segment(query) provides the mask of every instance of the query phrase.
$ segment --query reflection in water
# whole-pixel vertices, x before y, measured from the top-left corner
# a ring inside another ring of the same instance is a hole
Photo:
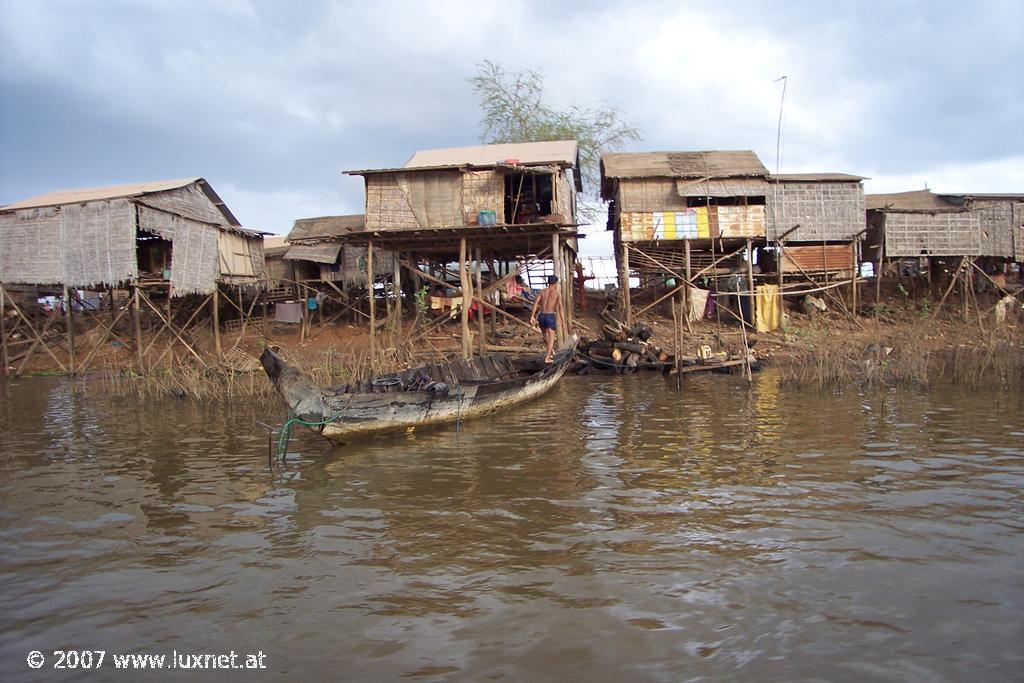
[[[266,438],[253,421],[280,418],[278,405],[199,406],[181,401],[146,405],[79,395],[57,380],[0,383],[0,590],[0,679],[31,679],[26,652],[67,647],[147,652],[265,650],[275,672],[335,678],[596,679],[764,678],[909,679],[1013,678],[1022,666],[1024,587],[1024,406],[1020,394],[966,394],[955,390],[824,393],[784,390],[770,372],[752,384],[728,377],[693,378],[679,391],[655,378],[570,378],[534,404],[452,429],[427,430],[334,448],[310,436],[293,442],[289,464],[272,472],[266,467]]]

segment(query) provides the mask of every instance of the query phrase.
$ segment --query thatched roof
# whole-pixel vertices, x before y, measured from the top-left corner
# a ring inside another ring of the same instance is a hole
[[[297,260],[310,261],[319,263],[332,264],[337,262],[342,246],[341,242],[325,242],[317,244],[298,244],[292,245],[284,256],[284,260]]]
[[[602,156],[601,165],[602,178],[647,178],[652,177],[699,178],[766,177],[769,173],[752,150],[732,151],[714,151],[619,153],[608,153]]]
[[[365,226],[365,218],[363,214],[353,215],[327,216],[299,219],[295,221],[292,229],[286,238],[288,242],[296,242],[308,240],[327,240],[340,238],[349,233],[362,231]]]
[[[264,254],[266,259],[277,258],[283,258],[290,248],[290,245],[285,244],[276,246],[264,247]]]
[[[110,186],[55,191],[10,204],[2,207],[3,211],[87,203],[87,202],[138,197],[177,189],[196,184],[223,215],[227,225],[239,229],[240,223],[204,178],[200,177]],[[262,233],[255,231],[245,231],[257,236]]]
[[[933,193],[929,190],[920,190],[899,193],[881,194],[865,194],[865,206],[867,210],[877,210],[897,212],[924,212],[928,213],[945,212],[961,212],[967,209],[960,203],[955,203],[945,196]]]
[[[827,173],[802,173],[774,174],[769,177],[769,181],[792,182],[859,182],[865,179],[865,177],[849,174],[825,172]]]

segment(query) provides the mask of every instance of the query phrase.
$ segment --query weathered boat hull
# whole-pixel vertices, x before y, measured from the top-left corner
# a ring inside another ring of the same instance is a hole
[[[285,364],[278,356],[268,349],[261,358],[265,369],[294,414],[309,423],[314,423],[324,437],[334,442],[345,442],[361,436],[404,430],[415,427],[452,423],[507,409],[531,400],[547,392],[563,375],[571,361],[573,349],[558,352],[553,363],[546,365],[534,360],[537,370],[507,379],[478,379],[464,378],[456,383],[441,385],[444,389],[383,391],[379,393],[337,392],[317,387]],[[413,369],[402,374],[413,378],[420,369]],[[454,378],[454,373],[445,365],[446,378]],[[491,368],[502,364],[491,360]],[[438,375],[438,365],[432,369]]]

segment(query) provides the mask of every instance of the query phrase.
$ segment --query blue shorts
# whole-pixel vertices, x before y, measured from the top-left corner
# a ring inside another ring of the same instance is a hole
[[[547,329],[556,330],[556,322],[557,318],[555,313],[541,313],[538,317],[538,322],[539,326],[542,331]]]

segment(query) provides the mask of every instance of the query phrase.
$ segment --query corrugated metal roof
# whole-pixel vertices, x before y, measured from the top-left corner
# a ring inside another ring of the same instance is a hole
[[[578,143],[574,139],[564,141],[548,141],[521,143],[511,143],[417,151],[405,164],[404,168],[420,168],[453,165],[466,165],[480,167],[490,167],[498,165],[509,159],[517,159],[519,164],[527,165],[536,164],[555,164],[576,168],[578,159]]]
[[[304,244],[292,245],[284,256],[285,260],[302,260],[330,264],[336,263],[342,246],[340,242],[326,242],[318,244]]]
[[[1024,194],[1020,193],[943,193],[939,196],[946,197],[951,197],[959,199],[1009,200],[1014,201],[1024,201]]]
[[[204,178],[200,177],[187,178],[121,185],[55,191],[3,206],[3,211],[75,204],[113,199],[135,197],[177,189],[198,183],[211,202],[216,205],[224,216],[228,224],[237,228],[240,223]],[[252,231],[256,234],[264,234],[258,232]]]
[[[849,174],[825,172],[827,173],[801,173],[773,174],[768,179],[784,182],[858,182],[867,178]]]
[[[946,199],[941,195],[934,194],[929,190],[920,190],[899,193],[881,194],[865,194],[865,209],[870,210],[886,210],[900,212],[957,212],[966,211],[965,207]]]
[[[327,216],[299,219],[295,221],[292,229],[286,238],[290,242],[295,242],[300,240],[327,239],[340,237],[350,232],[363,230],[365,226],[365,218],[363,214],[353,215]]]
[[[51,192],[7,205],[3,210],[11,210],[63,205],[136,196],[181,188],[202,180],[198,177],[180,179],[90,188],[62,190]]]
[[[603,154],[601,162],[602,178],[632,178],[655,177],[695,178],[766,177],[769,173],[753,151],[745,150],[725,151],[714,150],[710,151],[674,152],[612,153]]]

